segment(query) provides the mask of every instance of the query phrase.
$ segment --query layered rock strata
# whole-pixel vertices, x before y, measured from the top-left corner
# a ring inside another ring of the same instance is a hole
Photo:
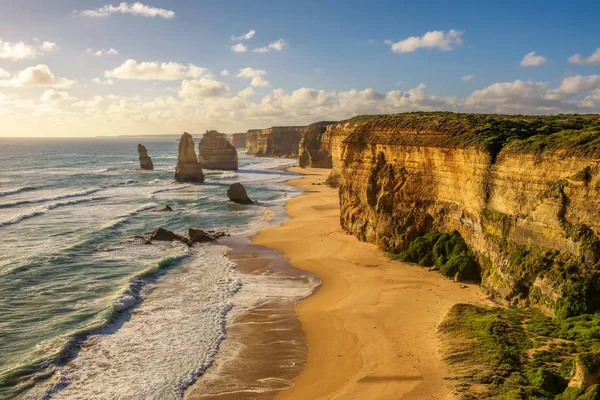
[[[570,116],[536,117],[431,113],[408,113],[399,115],[357,117],[328,127],[333,168],[330,181],[339,186],[342,227],[362,240],[377,244],[386,251],[398,253],[416,239],[431,231],[458,232],[475,253],[481,268],[481,285],[491,296],[505,303],[536,306],[549,314],[563,316],[600,310],[600,116]]]
[[[244,148],[246,145],[246,132],[242,132],[244,133],[234,133],[229,135],[229,141],[234,147],[239,148]]]
[[[151,157],[148,156],[148,153],[146,147],[141,144],[138,144],[138,151],[140,164],[140,168],[144,170],[153,170],[153,163]]]
[[[200,183],[204,181],[204,175],[201,167],[195,152],[195,146],[193,138],[189,133],[185,132],[182,136],[179,142],[178,155],[178,160],[174,179],[178,182],[195,182]]]
[[[299,146],[299,167],[332,168],[331,147],[331,128],[336,123],[324,121],[311,124],[307,128],[303,133]]]
[[[302,135],[307,128],[306,126],[285,126],[283,127],[275,127],[264,129],[248,131],[246,137],[246,153],[259,157],[298,157],[299,145]]]
[[[202,168],[209,169],[232,170],[238,170],[238,157],[236,148],[228,141],[226,135],[220,133],[215,130],[212,130],[205,133],[199,143],[198,148],[199,152],[198,159]]]

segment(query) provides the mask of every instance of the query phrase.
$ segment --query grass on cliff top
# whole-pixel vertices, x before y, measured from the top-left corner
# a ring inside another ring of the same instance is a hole
[[[595,385],[586,389],[567,388],[576,357],[590,374],[600,370],[600,314],[589,314],[562,320],[553,320],[534,310],[491,308],[460,304],[451,309],[439,328],[447,349],[445,356],[454,373],[455,389],[461,399],[544,399],[583,400],[600,399],[600,385]]]
[[[370,139],[361,133],[383,131],[404,131],[412,134],[386,135],[378,138],[378,143],[404,145],[424,145],[444,147],[473,147],[488,151],[494,157],[504,148],[512,152],[545,152],[564,150],[567,155],[576,155],[594,157],[600,157],[600,115],[566,115],[538,116],[479,114],[465,114],[445,112],[414,112],[386,115],[361,115],[342,122],[354,124],[354,133],[348,139],[353,142],[360,143]]]

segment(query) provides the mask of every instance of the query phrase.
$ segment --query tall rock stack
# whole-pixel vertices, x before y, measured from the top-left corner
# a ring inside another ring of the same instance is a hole
[[[228,141],[226,135],[214,130],[206,132],[199,143],[199,152],[198,159],[202,168],[210,169],[231,170],[238,170],[238,157],[236,148]]]
[[[148,155],[147,149],[142,144],[138,144],[138,150],[140,165],[141,169],[146,170],[153,170],[153,164],[152,159]]]
[[[178,151],[178,160],[174,179],[178,182],[196,182],[200,183],[204,181],[204,175],[200,164],[198,161],[195,151],[195,146],[193,138],[189,133],[185,132],[180,139]]]
[[[229,140],[232,145],[237,148],[243,148],[245,147],[246,137],[246,132],[242,132],[244,133],[234,133],[229,136]]]

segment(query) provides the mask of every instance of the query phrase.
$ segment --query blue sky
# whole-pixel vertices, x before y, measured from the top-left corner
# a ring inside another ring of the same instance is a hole
[[[34,49],[35,55],[20,58],[0,53],[0,107],[0,135],[9,136],[39,134],[41,126],[51,135],[169,133],[214,128],[227,132],[285,123],[309,123],[321,119],[339,119],[362,113],[399,112],[420,109],[513,113],[596,112],[600,109],[600,57],[587,59],[600,47],[600,2],[530,1],[442,1],[183,1],[143,0],[144,13],[105,12],[102,16],[82,13],[119,5],[119,1],[44,1],[22,0],[3,3],[0,15],[0,45],[13,46],[20,42]],[[165,80],[163,75],[125,76],[115,70],[129,60],[135,60],[134,70],[142,63],[174,63],[205,68],[205,73]],[[449,44],[401,47],[404,51],[394,52],[387,40],[398,44],[412,37],[422,38],[429,32],[437,32],[443,38],[455,32]],[[42,65],[63,81],[33,81],[26,76],[16,79],[20,72]],[[262,53],[251,51],[279,40],[283,47]],[[90,55],[86,50],[115,49],[119,54]],[[531,66],[521,66],[524,55],[533,52]],[[246,45],[246,53],[232,52],[233,45]],[[249,40],[230,40],[254,30]],[[154,10],[169,13],[169,17],[147,15]],[[236,77],[244,67],[251,70],[246,77]],[[567,61],[578,52],[581,56],[577,63]],[[40,42],[56,44],[43,51]],[[251,75],[263,79],[252,86]],[[225,68],[231,73],[225,77],[220,72]],[[191,90],[182,90],[186,79]]]

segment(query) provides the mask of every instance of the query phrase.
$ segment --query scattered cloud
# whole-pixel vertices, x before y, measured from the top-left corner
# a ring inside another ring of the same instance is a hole
[[[93,81],[92,82],[97,84],[106,85],[114,85],[114,81],[111,79],[109,79],[103,80],[99,78],[95,78],[91,80]]]
[[[56,104],[67,101],[72,101],[77,99],[71,96],[65,92],[61,92],[50,89],[44,92],[40,97],[40,99],[43,103]]]
[[[594,52],[594,53],[587,57],[583,57],[578,53],[575,54],[568,59],[569,62],[574,64],[587,65],[596,65],[600,64],[600,48],[597,48]]]
[[[92,10],[85,10],[80,13],[81,15],[89,17],[106,17],[112,14],[129,14],[146,17],[161,17],[167,19],[172,19],[176,16],[174,11],[149,6],[139,2],[131,3],[123,2],[116,6],[108,5]]]
[[[249,97],[255,94],[255,93],[252,87],[248,87],[238,92],[237,96],[242,97]]]
[[[15,61],[26,59],[33,59],[45,53],[53,51],[58,49],[58,45],[56,43],[47,41],[40,42],[36,40],[36,44],[27,44],[21,41],[17,42],[11,42],[0,40],[0,59]]]
[[[252,51],[255,52],[262,53],[266,53],[272,50],[275,51],[279,52],[283,50],[285,48],[289,46],[289,44],[286,40],[282,39],[280,39],[276,41],[271,43],[266,46],[253,49]]]
[[[0,86],[7,87],[44,87],[65,88],[69,88],[74,85],[75,81],[60,77],[55,76],[47,65],[40,64],[34,67],[29,67],[19,72],[9,79],[0,80]]]
[[[221,76],[226,77],[230,75],[230,73],[227,69],[223,69],[220,73]]]
[[[269,85],[269,82],[262,78],[267,75],[267,72],[263,70],[256,70],[250,67],[246,67],[239,70],[237,77],[240,78],[246,78],[251,79],[250,86],[253,87],[263,87]]]
[[[247,52],[248,48],[248,47],[241,43],[238,43],[238,44],[231,46],[231,50],[235,53],[243,53]]]
[[[245,34],[238,36],[231,35],[231,40],[240,41],[244,40],[248,40],[252,38],[255,34],[256,33],[255,30],[251,30]]]
[[[103,49],[97,50],[97,51],[90,48],[89,48],[84,52],[87,54],[97,56],[107,56],[118,55],[119,53],[116,49],[112,48],[108,49],[109,50]]]
[[[395,43],[389,40],[383,42],[391,46],[392,52],[397,53],[404,53],[413,52],[421,48],[427,48],[431,49],[436,48],[443,51],[452,51],[463,43],[462,36],[464,32],[452,29],[447,32],[443,31],[431,31],[426,33],[420,37],[414,36]]]
[[[208,69],[191,64],[187,66],[176,62],[143,62],[139,63],[133,59],[129,59],[118,67],[112,70],[105,71],[105,77],[110,78],[134,80],[177,80],[190,77],[195,78],[209,75]]]
[[[474,75],[466,75],[461,77],[461,80],[466,82],[469,81],[474,78]]]
[[[8,78],[12,75],[9,72],[1,68],[0,69],[0,78]]]
[[[184,80],[178,93],[182,97],[187,99],[194,98],[207,98],[221,96],[228,94],[230,90],[228,85],[222,82],[209,78],[202,78],[197,80]]]
[[[520,64],[523,67],[534,67],[542,65],[547,62],[546,57],[539,55],[537,55],[535,51],[526,54],[522,60]]]

